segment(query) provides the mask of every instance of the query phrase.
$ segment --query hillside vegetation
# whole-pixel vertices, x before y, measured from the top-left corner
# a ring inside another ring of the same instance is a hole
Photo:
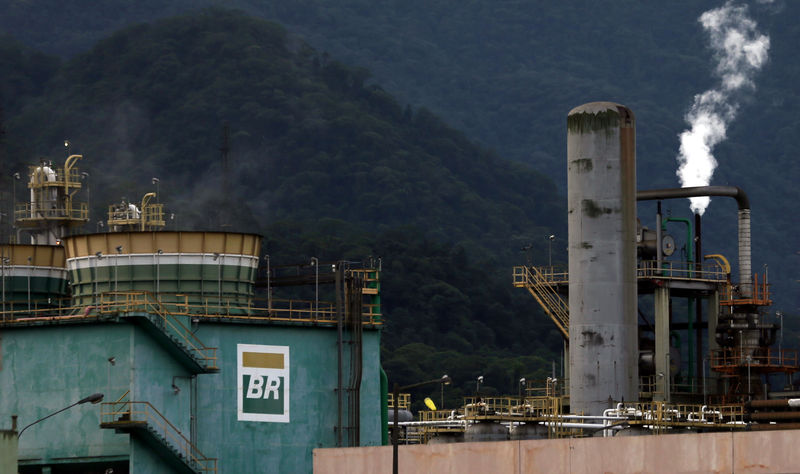
[[[525,255],[519,249],[532,243],[531,255],[546,256],[547,236],[565,212],[554,183],[529,167],[503,159],[475,145],[428,110],[401,105],[379,86],[369,83],[367,70],[348,67],[318,52],[277,25],[225,10],[214,9],[195,14],[131,27],[100,41],[92,50],[65,62],[41,84],[40,91],[6,117],[8,165],[19,169],[34,156],[60,157],[65,136],[84,157],[81,168],[90,174],[93,226],[109,202],[151,190],[151,177],[160,177],[161,199],[177,217],[179,228],[217,228],[223,221],[236,230],[262,233],[274,264],[291,263],[316,255],[321,261],[379,256],[383,259],[383,299],[387,322],[384,334],[384,363],[393,379],[414,381],[437,369],[450,373],[464,384],[451,391],[452,398],[463,394],[473,377],[487,371],[487,390],[511,391],[519,377],[546,373],[560,345],[558,336],[527,295],[510,287],[510,267]],[[231,196],[222,195],[219,148],[222,125],[229,124],[231,140]]]
[[[356,0],[225,0],[224,5],[239,8],[254,16],[278,21],[318,50],[348,65],[367,68],[373,75],[365,83],[378,84],[403,104],[427,108],[470,138],[496,151],[497,155],[530,165],[551,178],[562,191],[566,185],[564,159],[565,142],[563,125],[566,113],[576,105],[595,100],[613,100],[629,106],[637,116],[638,180],[640,190],[676,186],[677,134],[685,128],[683,117],[696,95],[715,84],[713,55],[698,19],[702,12],[725,3],[682,0],[659,3],[611,0],[560,2],[522,2],[515,0],[438,1]],[[794,138],[800,126],[797,110],[800,106],[800,65],[793,56],[800,39],[800,3],[781,0],[766,2],[738,0],[736,4],[749,4],[749,13],[771,40],[770,61],[756,78],[756,90],[748,91],[738,115],[716,152],[720,165],[711,184],[740,186],[747,191],[753,204],[754,265],[768,264],[777,307],[787,313],[800,314],[800,288],[797,283],[800,255],[793,235],[800,233],[800,219],[786,213],[787,204],[798,200],[800,168],[793,165],[800,144]],[[28,2],[1,0],[0,30],[42,51],[67,57],[90,49],[96,42],[122,26],[216,3],[212,0],[184,0],[125,2],[121,0],[84,0]],[[717,198],[705,218],[705,247],[732,257],[735,253],[735,206]],[[665,203],[677,215],[689,214],[684,200]],[[652,225],[652,209],[642,211],[642,219]]]

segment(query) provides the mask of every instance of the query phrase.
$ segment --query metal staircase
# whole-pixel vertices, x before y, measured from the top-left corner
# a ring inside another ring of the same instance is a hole
[[[154,407],[148,402],[122,401],[129,393],[125,393],[117,402],[102,403],[100,428],[113,429],[119,433],[126,433],[136,436],[155,450],[178,472],[193,474],[217,473],[217,459],[204,456],[184,435],[180,430],[171,423]]]
[[[545,312],[553,321],[565,339],[569,340],[569,309],[568,305],[557,291],[557,285],[560,281],[559,274],[552,271],[552,267],[547,267],[550,271],[543,272],[539,267],[525,266],[515,266],[514,271],[514,286],[527,289],[540,305]]]
[[[101,302],[97,309],[100,314],[110,314],[143,322],[145,327],[156,339],[160,343],[190,370],[196,373],[215,373],[220,371],[217,365],[216,348],[206,347],[178,317],[165,308],[157,298],[149,292],[137,291],[126,291],[124,292],[109,292],[101,294]]]

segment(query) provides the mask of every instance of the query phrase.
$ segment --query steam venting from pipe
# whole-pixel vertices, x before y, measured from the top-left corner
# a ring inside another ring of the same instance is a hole
[[[708,186],[717,163],[712,153],[713,148],[725,138],[728,123],[735,118],[739,105],[737,98],[742,90],[755,88],[753,76],[767,62],[770,38],[758,32],[756,22],[748,17],[747,5],[738,5],[729,0],[724,6],[704,12],[698,19],[708,34],[717,64],[714,70],[720,81],[716,88],[708,90],[694,97],[694,103],[684,118],[691,127],[680,134],[679,168],[677,172],[682,187]],[[702,215],[711,200],[708,196],[690,198],[690,209],[695,213]]]

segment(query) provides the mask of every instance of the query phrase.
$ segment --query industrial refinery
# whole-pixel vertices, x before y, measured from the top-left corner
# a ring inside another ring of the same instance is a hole
[[[28,171],[29,200],[15,204],[16,243],[2,245],[2,320],[0,324],[0,417],[4,430],[2,472],[79,472],[83,473],[168,472],[310,472],[313,448],[380,445],[386,438],[381,416],[387,381],[380,366],[380,261],[320,261],[316,256],[297,265],[274,267],[261,252],[261,236],[230,232],[164,231],[164,211],[156,193],[148,193],[139,201],[124,200],[110,206],[103,228],[109,232],[85,234],[70,232],[88,220],[87,203],[80,201],[80,155],[70,155],[62,167],[43,161]]]
[[[800,395],[791,382],[800,367],[796,349],[782,347],[780,322],[770,315],[771,295],[767,275],[752,272],[750,224],[751,205],[745,190],[731,185],[642,190],[636,184],[636,121],[633,111],[616,103],[594,102],[574,108],[567,116],[568,216],[568,269],[551,264],[514,266],[512,284],[531,295],[530,305],[549,317],[563,339],[563,368],[544,381],[520,379],[519,392],[500,397],[481,396],[479,377],[475,393],[455,409],[432,408],[412,415],[408,393],[391,393],[380,363],[380,260],[321,262],[314,257],[295,265],[275,267],[261,251],[261,236],[229,232],[164,231],[164,210],[156,193],[110,205],[104,233],[79,234],[69,231],[87,222],[88,209],[80,199],[79,155],[70,156],[62,169],[44,162],[29,169],[30,200],[15,206],[16,243],[2,246],[3,293],[0,386],[0,414],[18,435],[18,472],[310,472],[367,472],[387,465],[387,448],[339,450],[326,448],[382,446],[393,440],[396,469],[398,444],[433,450],[436,446],[478,441],[501,447],[503,441],[613,438],[675,434],[699,437],[704,434],[791,430],[800,427]],[[700,214],[685,218],[662,214],[663,201],[710,196],[736,200],[737,256],[728,256],[704,247]],[[417,451],[403,470],[425,470],[425,451]],[[655,215],[639,215],[636,202],[654,201]],[[456,461],[457,451],[438,451],[438,459]],[[37,425],[60,406],[71,410]],[[471,445],[472,453],[489,448]]]
[[[544,381],[520,380],[520,393],[502,397],[472,397],[461,410],[421,412],[421,420],[403,423],[406,443],[429,443],[682,433],[694,432],[782,430],[800,427],[792,375],[800,369],[796,349],[779,346],[780,324],[767,315],[771,301],[767,276],[752,272],[750,226],[751,206],[745,191],[732,185],[646,190],[636,190],[635,116],[627,107],[607,102],[594,102],[572,109],[567,118],[569,268],[528,265],[513,267],[513,286],[527,290],[563,336],[563,370]],[[662,201],[703,196],[731,198],[737,203],[738,253],[733,261],[739,272],[732,275],[732,263],[726,256],[703,248],[700,214],[688,219],[662,215]],[[637,201],[657,201],[657,213],[652,216],[637,215]],[[687,251],[675,252],[678,241]]]

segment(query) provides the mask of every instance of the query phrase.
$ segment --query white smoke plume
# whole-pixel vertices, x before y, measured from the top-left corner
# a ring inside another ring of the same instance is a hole
[[[679,168],[677,172],[682,187],[705,186],[709,184],[717,163],[712,153],[713,148],[725,138],[728,123],[735,118],[738,108],[737,96],[740,91],[747,88],[754,88],[753,77],[768,59],[769,37],[758,32],[756,22],[749,18],[747,6],[736,4],[730,0],[721,7],[704,12],[698,19],[708,34],[717,64],[715,71],[720,80],[718,86],[695,96],[693,105],[685,117],[691,128],[680,134]],[[710,201],[708,197],[691,198],[691,208],[693,212],[703,214]]]

